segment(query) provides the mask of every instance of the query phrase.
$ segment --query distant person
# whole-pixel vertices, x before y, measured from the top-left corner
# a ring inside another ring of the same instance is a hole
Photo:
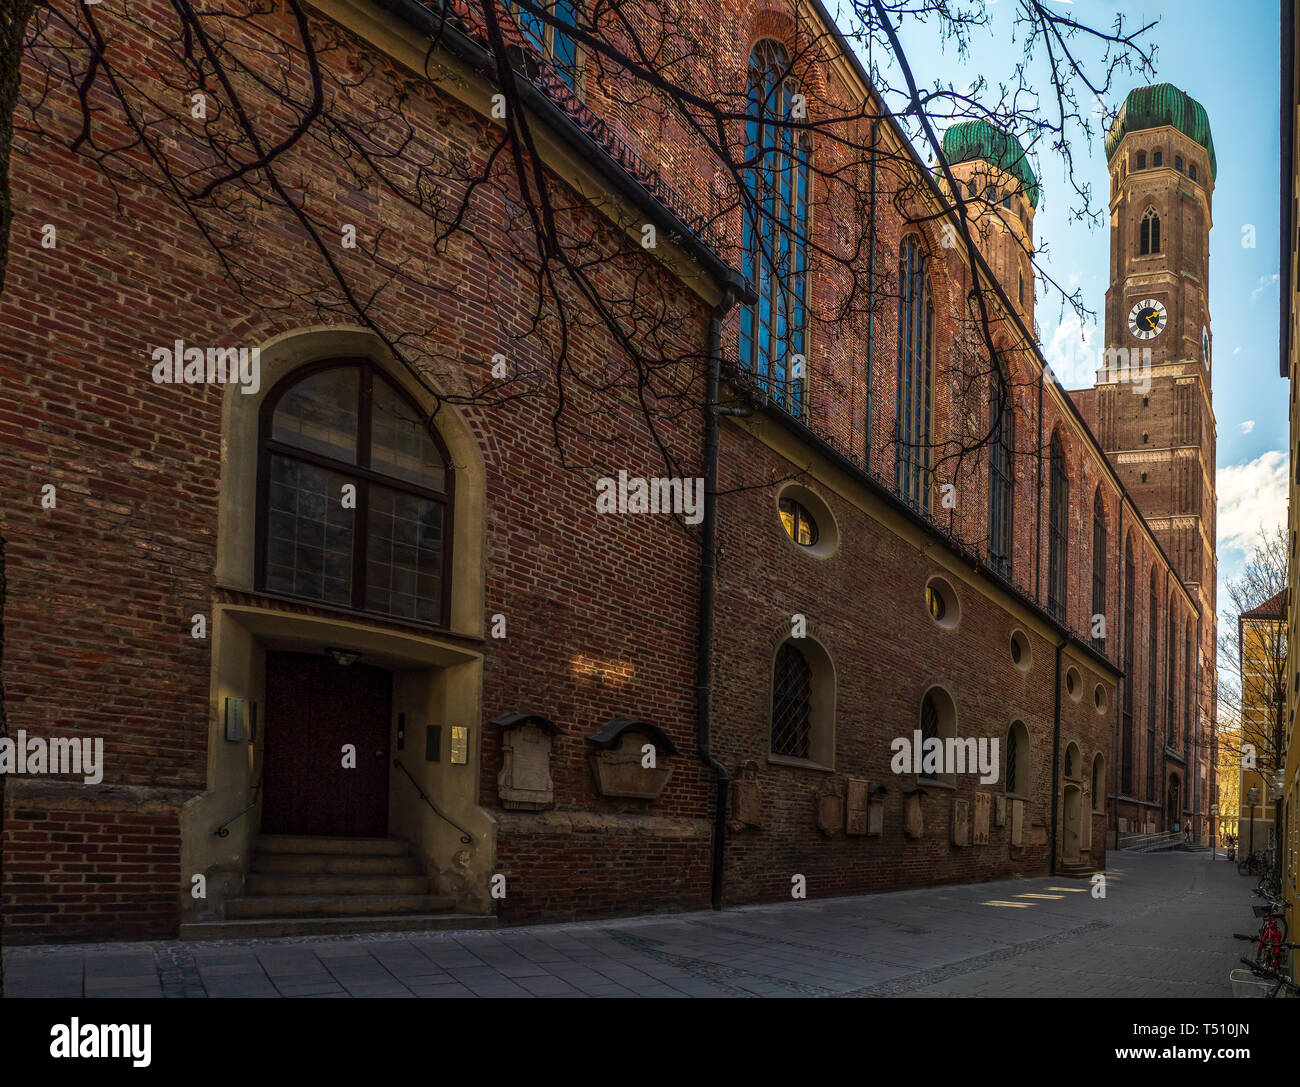
[[[1191,828],[1190,823],[1184,823],[1184,832],[1185,842],[1189,844],[1191,843]]]

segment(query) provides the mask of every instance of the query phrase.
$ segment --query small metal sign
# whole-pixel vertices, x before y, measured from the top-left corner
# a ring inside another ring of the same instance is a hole
[[[468,726],[451,726],[451,763],[456,764],[466,764],[468,760]]]

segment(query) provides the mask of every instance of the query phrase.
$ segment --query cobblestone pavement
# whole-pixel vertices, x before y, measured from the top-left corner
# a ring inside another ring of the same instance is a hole
[[[1234,865],[1203,852],[1147,855],[1112,853],[1104,899],[1093,897],[1088,880],[1039,878],[608,921],[451,932],[223,941],[16,947],[4,951],[7,994],[18,997],[173,997],[768,996],[1085,996],[1214,997],[1231,995],[1228,977],[1245,945],[1231,939],[1232,931],[1254,931],[1250,893],[1255,880],[1237,876]]]

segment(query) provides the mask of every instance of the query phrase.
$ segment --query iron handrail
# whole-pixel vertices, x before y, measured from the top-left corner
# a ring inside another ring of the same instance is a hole
[[[411,782],[422,800],[443,820],[460,832],[462,844],[472,844],[473,840],[469,833],[462,827],[440,810],[398,758],[394,757],[393,764],[402,771]]]
[[[255,786],[250,804],[219,826],[214,832],[216,836],[223,838],[228,837],[230,833],[229,826],[256,806],[262,782],[262,778],[260,776]]]

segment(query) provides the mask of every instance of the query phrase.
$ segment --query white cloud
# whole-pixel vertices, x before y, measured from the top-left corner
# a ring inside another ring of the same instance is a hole
[[[1073,313],[1067,313],[1042,346],[1045,357],[1053,372],[1058,383],[1065,389],[1091,388],[1094,384],[1097,370],[1102,366],[1100,343],[1095,325],[1083,326],[1079,317]]]
[[[1232,355],[1235,356],[1241,353],[1243,349],[1243,347],[1239,345],[1232,350]]]
[[[1253,305],[1257,299],[1270,285],[1276,286],[1279,280],[1279,273],[1273,273],[1270,275],[1261,275],[1258,286],[1251,292],[1250,299],[1250,303]]]
[[[1219,468],[1216,477],[1218,508],[1217,536],[1219,555],[1230,549],[1249,555],[1258,541],[1261,527],[1267,530],[1286,522],[1288,461],[1285,450],[1269,450],[1250,462]]]
[[[1246,420],[1239,424],[1240,430],[1243,435],[1251,433],[1255,426],[1255,422],[1252,418],[1251,420]]]

